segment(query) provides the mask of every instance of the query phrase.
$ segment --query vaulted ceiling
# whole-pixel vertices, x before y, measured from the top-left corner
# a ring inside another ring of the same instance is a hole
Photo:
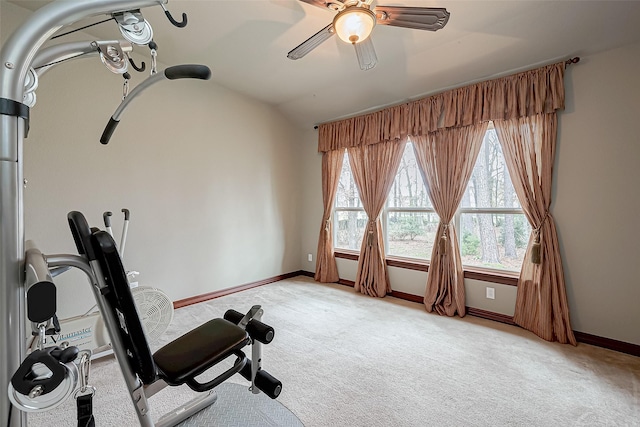
[[[287,58],[287,52],[330,23],[335,13],[297,0],[232,0],[184,1],[172,0],[167,6],[176,18],[185,11],[189,22],[185,28],[176,28],[169,23],[160,7],[144,9],[143,14],[153,27],[161,61],[166,64],[201,63],[209,66],[213,73],[212,79],[219,84],[275,106],[296,125],[302,128],[413,99],[450,88],[578,56],[585,56],[640,40],[640,1],[542,1],[376,0],[374,4],[401,6],[446,8],[452,15],[443,30],[434,32],[378,25],[371,34],[378,55],[378,66],[365,72],[359,69],[353,47],[333,37],[304,57],[294,61]],[[107,23],[85,30],[100,39],[121,38],[115,23]],[[49,2],[13,0],[14,4],[34,10]],[[134,51],[148,55],[147,48],[136,47]],[[84,23],[96,22],[95,18]]]

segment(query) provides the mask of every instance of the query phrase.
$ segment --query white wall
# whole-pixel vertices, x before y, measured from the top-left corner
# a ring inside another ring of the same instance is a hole
[[[564,263],[572,325],[576,330],[640,345],[640,249],[640,148],[638,126],[640,115],[640,85],[637,80],[640,67],[640,43],[583,58],[579,64],[568,69],[566,111],[560,116],[553,212],[557,221],[560,244]]]
[[[640,65],[640,43],[582,58],[580,63],[568,69],[566,79],[566,110],[559,115],[560,122],[554,179],[552,212],[556,219],[564,266],[572,326],[574,330],[640,345],[640,234],[639,230],[640,206],[640,147],[637,126],[640,115],[640,87],[637,76]],[[322,210],[321,187],[321,155],[317,153],[317,132],[305,134],[303,160],[305,165],[302,252],[315,254]],[[513,315],[516,293],[515,287],[466,279],[467,306],[509,315]],[[427,274],[390,267],[389,271],[392,289],[424,296]],[[338,258],[340,278],[355,280],[357,262]],[[486,285],[495,288],[496,300],[489,300],[484,297]],[[313,266],[302,266],[312,272]]]
[[[227,288],[299,270],[300,232],[298,209],[300,187],[297,167],[299,132],[270,106],[250,99],[218,85],[213,81],[183,80],[158,83],[128,107],[108,146],[98,143],[103,128],[122,98],[122,77],[110,74],[95,57],[60,65],[44,75],[37,92],[38,103],[31,111],[31,132],[25,142],[25,223],[27,239],[34,239],[44,253],[76,253],[65,217],[70,210],[82,210],[91,225],[102,226],[102,211],[114,211],[114,229],[119,237],[122,221],[120,209],[127,206],[132,212],[124,266],[141,272],[140,284],[161,288],[174,300]],[[59,280],[59,316],[64,317],[81,314],[92,305],[92,296],[81,273],[65,273]],[[28,16],[28,12],[14,5],[2,3],[2,40]],[[149,75],[133,72],[132,88]]]

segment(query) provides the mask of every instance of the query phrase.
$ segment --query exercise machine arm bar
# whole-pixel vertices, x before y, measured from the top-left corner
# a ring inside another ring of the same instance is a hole
[[[168,67],[163,71],[152,75],[135,87],[121,103],[113,114],[105,128],[99,142],[106,145],[109,141],[119,122],[123,112],[131,102],[149,87],[158,82],[166,80],[173,80],[187,78],[207,80],[211,77],[211,72],[208,66],[192,64]]]
[[[78,42],[64,43],[48,47],[38,52],[33,62],[33,67],[36,71],[39,77],[52,68],[57,65],[68,60],[97,56],[99,52],[93,41]],[[123,52],[130,53],[133,49],[132,45],[128,41],[122,40],[115,40],[102,43],[108,43],[119,44]]]
[[[0,97],[22,102],[24,82],[27,73],[39,48],[57,31],[62,27],[91,16],[129,10],[158,5],[160,3],[164,4],[168,0],[86,0],[84,1],[55,1],[35,11],[23,25],[6,42],[0,52],[0,66],[4,66],[3,73],[0,73]]]
[[[97,283],[92,269],[87,260],[81,256],[69,254],[53,254],[45,256],[49,268],[58,268],[71,267],[76,268],[83,272],[87,275],[90,282],[95,285]]]

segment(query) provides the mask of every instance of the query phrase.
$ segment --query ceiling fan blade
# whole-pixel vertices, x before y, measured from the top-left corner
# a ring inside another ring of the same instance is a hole
[[[333,27],[333,23],[331,23],[295,48],[289,52],[288,51],[287,58],[294,60],[302,58],[304,56],[335,34],[335,31]]]
[[[371,69],[375,67],[377,63],[377,57],[371,37],[370,35],[368,38],[363,41],[359,43],[355,43],[354,45],[359,64],[361,70],[367,70]]]
[[[337,11],[345,8],[344,0],[299,0],[301,1],[325,9]]]
[[[423,30],[436,31],[444,27],[448,21],[450,14],[445,8],[398,7],[391,6],[376,6],[374,10],[377,18],[377,24],[419,29]]]

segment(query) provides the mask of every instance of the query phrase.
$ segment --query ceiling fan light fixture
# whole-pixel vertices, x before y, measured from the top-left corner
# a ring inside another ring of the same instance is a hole
[[[340,39],[351,44],[359,43],[367,39],[371,33],[376,23],[376,16],[371,10],[363,7],[349,7],[338,13],[333,20],[333,26]]]

